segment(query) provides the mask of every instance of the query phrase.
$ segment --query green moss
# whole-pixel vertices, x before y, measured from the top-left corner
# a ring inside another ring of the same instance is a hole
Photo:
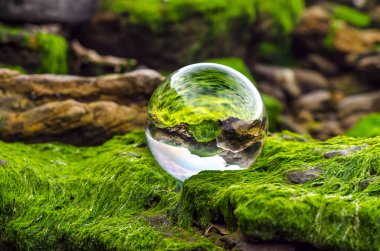
[[[67,57],[68,52],[68,48],[66,40],[62,37],[58,35],[39,32],[36,36],[38,47],[44,55],[39,69],[38,71],[43,73],[47,72],[52,73],[64,74],[68,72]]]
[[[333,8],[333,18],[336,19],[344,21],[354,26],[359,27],[366,27],[370,26],[372,21],[370,16],[367,14],[359,11],[347,6],[342,5],[338,5]]]
[[[25,69],[21,66],[16,65],[12,65],[2,64],[0,62],[0,68],[6,68],[17,71],[22,74],[26,72]]]
[[[277,99],[265,94],[262,94],[263,101],[265,105],[268,115],[269,127],[269,131],[272,132],[278,131],[278,127],[281,122],[280,116],[282,111],[283,111],[283,106],[281,102],[277,100]]]
[[[233,229],[238,229],[248,238],[269,240],[276,239],[309,243],[322,249],[330,248],[344,250],[378,250],[380,236],[377,230],[380,226],[380,203],[378,199],[380,188],[378,176],[380,172],[380,137],[369,139],[357,139],[345,137],[338,137],[324,142],[316,141],[293,134],[273,135],[268,138],[263,154],[252,168],[244,171],[224,172],[217,172],[205,171],[185,181],[181,201],[176,211],[180,222],[185,225],[190,225],[196,222],[205,227],[212,221],[219,222],[224,221]],[[311,181],[299,184],[291,184],[287,178],[287,174],[293,171],[316,169],[321,169],[321,174]],[[346,149],[353,146],[360,146],[365,147],[346,156],[338,156],[327,159],[324,155],[328,151],[340,149]],[[368,187],[362,185],[369,180]]]
[[[104,10],[109,10],[119,14],[128,14],[128,17],[131,22],[150,26],[154,30],[162,29],[168,23],[182,22],[192,16],[199,15],[211,24],[212,33],[222,33],[229,29],[231,24],[237,20],[243,20],[248,24],[253,24],[257,18],[268,19],[271,26],[270,31],[277,36],[279,34],[289,34],[292,30],[298,19],[304,7],[304,0],[270,0],[266,1],[252,0],[227,1],[221,0],[206,1],[200,0],[188,0],[166,1],[157,0],[141,1],[137,2],[132,0],[102,0],[101,5]]]
[[[214,139],[216,139],[220,132],[220,126],[218,122],[207,120],[205,120],[200,123],[196,125],[189,125],[188,129],[189,131],[194,137],[197,141],[198,142],[208,142]]]
[[[368,115],[358,120],[356,124],[353,128],[346,132],[346,135],[354,137],[371,137],[380,136],[380,126],[379,128],[380,122],[380,113],[375,113]]]
[[[380,189],[380,137],[365,139],[339,137],[323,142],[290,133],[278,134],[268,137],[264,152],[253,167],[249,170],[224,172],[212,171],[203,172],[185,181],[182,192],[177,192],[178,182],[165,173],[155,162],[145,145],[144,132],[136,132],[115,138],[98,147],[76,147],[56,143],[28,145],[19,143],[0,143],[0,212],[0,242],[13,244],[20,250],[215,250],[222,249],[190,227],[195,224],[206,227],[212,222],[225,222],[233,229],[239,228],[244,236],[266,240],[277,239],[310,243],[323,249],[328,248],[339,250],[374,250],[379,247],[380,203],[378,196]],[[290,184],[286,177],[289,172],[317,168],[322,172],[320,176],[308,182],[295,185]],[[324,153],[331,150],[346,149],[353,146],[365,147],[346,156],[338,156],[328,159],[324,157]],[[369,180],[367,187],[363,187],[363,181]]]
[[[68,50],[67,41],[63,37],[59,35],[42,32],[38,32],[28,31],[24,29],[6,26],[0,23],[0,43],[4,43],[15,42],[20,46],[24,46],[26,48],[39,51],[41,53],[42,57],[39,67],[37,72],[42,73],[51,73],[64,74],[68,72],[68,68],[67,61]],[[20,62],[21,65],[24,62]]]
[[[141,146],[146,143],[142,133],[132,133],[125,136],[116,138],[98,147],[81,148],[60,144],[46,144],[26,145],[18,143],[13,144],[0,142],[0,159],[5,160],[8,164],[0,164],[0,240],[13,243],[21,250],[56,250],[60,249],[85,250],[175,250],[190,248],[204,250],[215,250],[216,246],[196,233],[170,225],[166,212],[175,205],[179,194],[175,190],[178,182],[167,174],[157,165],[147,149]]]

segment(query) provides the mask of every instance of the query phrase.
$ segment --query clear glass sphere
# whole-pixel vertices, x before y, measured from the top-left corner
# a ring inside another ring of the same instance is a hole
[[[236,70],[222,65],[210,63],[198,63],[181,68],[168,77],[154,92],[149,102],[146,134],[149,147],[156,160],[169,174],[182,181],[191,176],[203,170],[238,170],[250,167],[261,152],[267,132],[268,122],[262,98],[252,82]]]

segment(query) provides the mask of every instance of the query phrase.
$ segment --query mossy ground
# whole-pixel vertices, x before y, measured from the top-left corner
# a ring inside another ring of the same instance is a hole
[[[269,136],[262,155],[251,169],[243,171],[217,172],[206,171],[190,178],[182,185],[164,172],[155,162],[146,146],[143,132],[136,132],[115,138],[98,147],[75,147],[56,143],[27,145],[20,143],[0,143],[0,242],[25,250],[58,250],[62,249],[85,250],[161,250],[213,250],[221,248],[190,228],[195,224],[205,228],[212,222],[226,223],[231,229],[239,229],[246,237],[267,240],[276,239],[310,243],[316,247],[346,250],[379,250],[380,202],[378,197],[380,190],[380,136],[371,139],[339,137],[323,142],[288,133]],[[303,184],[290,184],[286,177],[289,172],[317,168],[321,170],[320,176]],[[349,148],[353,146],[364,147],[346,156],[324,157],[327,151]]]

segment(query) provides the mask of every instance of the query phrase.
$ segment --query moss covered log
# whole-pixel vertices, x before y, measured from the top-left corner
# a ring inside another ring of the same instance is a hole
[[[233,231],[239,231],[250,240],[276,240],[309,243],[321,249],[329,248],[344,250],[379,250],[380,202],[378,197],[380,190],[380,137],[364,138],[337,137],[327,141],[317,141],[298,135],[286,133],[269,136],[263,154],[252,168],[244,171],[216,172],[203,172],[187,180],[182,184],[173,179],[158,166],[147,149],[143,132],[136,132],[115,138],[98,147],[77,147],[55,143],[28,145],[17,143],[0,143],[0,245],[22,249],[75,250],[154,250],[216,250],[224,248],[216,238],[205,238],[192,227],[196,225],[204,229],[212,223],[226,224]]]

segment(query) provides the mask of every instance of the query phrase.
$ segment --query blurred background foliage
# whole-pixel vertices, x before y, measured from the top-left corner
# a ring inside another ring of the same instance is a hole
[[[285,129],[323,139],[345,133],[362,117],[380,110],[378,94],[380,79],[380,4],[374,0],[336,0],[332,1],[316,0],[214,0],[210,1],[194,0],[85,0],[78,3],[74,0],[67,0],[58,5],[57,0],[51,1],[29,0],[29,5],[24,1],[1,1],[0,7],[4,10],[0,14],[0,66],[14,69],[22,73],[48,73],[90,76],[123,72],[143,67],[155,69],[165,76],[185,65],[198,62],[217,62],[236,69],[252,80],[262,93],[270,118],[270,131]],[[353,136],[367,135],[363,130],[353,129],[349,133]],[[374,125],[375,119],[362,119],[360,129],[363,124]]]

